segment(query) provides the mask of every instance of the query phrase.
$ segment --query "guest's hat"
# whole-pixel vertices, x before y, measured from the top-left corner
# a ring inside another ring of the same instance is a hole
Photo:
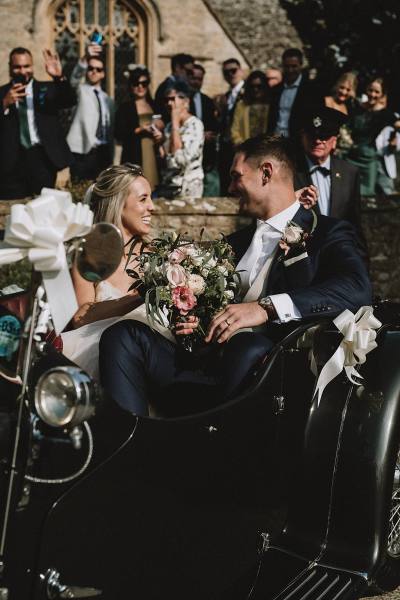
[[[343,113],[337,110],[323,106],[310,111],[304,118],[302,125],[302,129],[307,133],[313,137],[320,138],[328,138],[332,136],[338,136],[340,128],[347,120],[347,116]]]

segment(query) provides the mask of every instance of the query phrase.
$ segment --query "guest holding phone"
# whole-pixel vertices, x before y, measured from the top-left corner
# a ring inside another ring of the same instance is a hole
[[[106,76],[105,65],[105,59],[102,53],[102,37],[100,33],[94,32],[84,57],[80,59],[74,68],[71,75],[71,85],[77,90],[78,102],[67,138],[68,143],[73,153],[74,159],[71,170],[73,178],[79,181],[84,180],[94,180],[102,170],[111,165],[113,161],[114,100],[101,88]]]
[[[161,115],[156,115],[154,111],[154,103],[149,90],[150,80],[150,74],[147,68],[143,66],[137,66],[129,75],[129,99],[121,104],[116,114],[115,137],[118,143],[122,144],[122,152],[121,163],[131,162],[141,166],[145,177],[149,181],[152,191],[158,184],[159,180],[156,149],[162,143],[164,123],[161,119]]]
[[[57,54],[45,49],[43,53],[45,70],[53,81],[38,81],[34,79],[34,68],[32,54],[28,48],[18,47],[10,51],[9,60],[10,83],[0,87],[0,199],[23,198],[40,192],[43,187],[63,187],[69,177],[69,167],[72,161],[72,156],[65,139],[58,117],[58,110],[72,107],[76,101],[75,93],[63,75],[61,62]]]

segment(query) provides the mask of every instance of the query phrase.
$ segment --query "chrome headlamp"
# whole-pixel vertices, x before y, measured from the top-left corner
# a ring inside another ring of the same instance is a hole
[[[34,400],[37,413],[44,422],[53,427],[74,426],[90,418],[94,414],[97,394],[94,382],[84,371],[77,367],[71,366],[57,366],[45,372],[39,379],[36,385]]]

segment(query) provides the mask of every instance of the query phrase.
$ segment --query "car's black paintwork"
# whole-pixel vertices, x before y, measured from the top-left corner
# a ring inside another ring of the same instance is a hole
[[[364,386],[354,387],[341,375],[327,387],[319,406],[312,399],[314,379],[309,367],[308,349],[298,350],[295,341],[309,325],[302,326],[276,347],[245,392],[228,404],[180,418],[137,418],[105,402],[90,423],[94,438],[94,455],[88,470],[75,482],[59,485],[31,484],[29,503],[14,512],[5,554],[5,584],[16,599],[43,600],[47,597],[39,576],[52,566],[59,571],[62,583],[100,588],[103,600],[149,600],[165,598],[200,600],[257,600],[317,598],[346,600],[359,597],[384,562],[394,465],[399,445],[400,374],[397,366],[400,353],[399,307],[386,305],[376,313],[385,324],[380,333],[378,348],[369,354],[362,370]],[[27,468],[29,474],[51,477],[68,474],[79,468],[85,458],[86,442],[80,452],[56,438],[67,439],[62,433],[42,428],[44,439],[33,442],[41,452]],[[340,340],[338,333],[327,331],[320,336],[316,350],[321,362],[330,357]],[[54,363],[66,361],[61,355],[50,353],[37,368],[37,373]],[[261,533],[270,533],[270,546],[260,553]],[[278,400],[284,396],[284,411]]]

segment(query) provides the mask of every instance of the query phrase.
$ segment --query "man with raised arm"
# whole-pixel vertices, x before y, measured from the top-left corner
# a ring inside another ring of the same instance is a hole
[[[29,49],[18,47],[10,52],[9,61],[10,82],[0,88],[0,197],[5,199],[20,198],[40,193],[42,187],[63,187],[69,177],[69,167],[72,161],[72,155],[68,147],[59,118],[59,110],[73,106],[76,101],[75,92],[63,74],[61,62],[57,54],[45,49],[43,53],[45,68],[52,81],[37,81],[34,77],[33,57]]]

